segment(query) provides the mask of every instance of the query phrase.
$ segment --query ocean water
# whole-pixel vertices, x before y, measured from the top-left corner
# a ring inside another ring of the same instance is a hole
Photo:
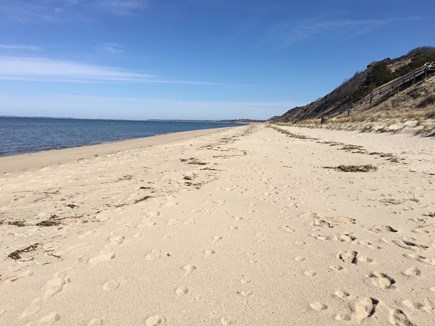
[[[217,128],[234,126],[237,124],[219,122],[197,121],[193,122],[183,121],[137,121],[115,120],[93,120],[71,119],[43,118],[24,118],[0,117],[0,156],[4,156],[48,150],[112,142],[116,141],[183,131]]]

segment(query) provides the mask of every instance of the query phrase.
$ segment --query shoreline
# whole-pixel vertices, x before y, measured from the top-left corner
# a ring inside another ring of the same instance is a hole
[[[8,175],[12,173],[34,169],[41,168],[49,165],[66,163],[71,161],[94,157],[101,155],[106,155],[133,149],[146,147],[194,138],[213,133],[224,131],[228,129],[240,127],[240,126],[215,128],[175,132],[152,136],[142,137],[105,143],[87,145],[57,149],[53,149],[27,153],[23,153],[4,156],[0,156],[0,175]]]

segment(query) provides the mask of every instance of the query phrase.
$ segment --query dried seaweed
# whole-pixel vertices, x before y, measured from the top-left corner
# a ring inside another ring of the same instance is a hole
[[[19,249],[9,254],[8,257],[9,258],[16,260],[22,259],[21,258],[21,254],[31,252],[36,250],[40,244],[38,243],[36,243],[22,249]]]
[[[376,171],[377,169],[377,167],[369,164],[370,165],[340,165],[336,167],[325,167],[323,168],[336,170],[342,172],[367,172]]]

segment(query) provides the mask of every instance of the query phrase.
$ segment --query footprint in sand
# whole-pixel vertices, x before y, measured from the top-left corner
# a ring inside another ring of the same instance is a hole
[[[337,265],[339,266],[329,266],[329,270],[330,269],[337,272],[342,272],[347,271],[344,267]]]
[[[350,263],[355,264],[357,263],[357,258],[358,252],[354,251],[345,251],[340,253],[339,252],[338,257],[339,259],[346,263]]]
[[[313,310],[320,311],[325,310],[329,307],[328,306],[322,303],[318,302],[314,302],[310,304],[310,306]]]
[[[349,321],[351,320],[351,316],[348,314],[338,314],[335,316],[335,320],[340,321]]]
[[[145,260],[149,261],[153,261],[157,260],[161,258],[161,251],[157,250],[152,250],[152,251],[146,254],[145,256]]]
[[[24,319],[36,313],[41,309],[42,305],[42,298],[36,298],[31,302],[29,306],[28,305],[19,317],[19,319]]]
[[[397,230],[392,227],[388,225],[374,225],[372,229],[376,232],[384,233],[391,232],[389,233],[394,233],[398,232]]]
[[[360,323],[365,319],[372,316],[375,313],[376,307],[379,302],[378,300],[372,298],[366,297],[357,302],[355,305],[354,310],[354,314],[356,319],[358,323]]]
[[[334,227],[333,224],[332,224],[325,220],[319,219],[314,219],[310,224],[310,225],[319,227],[323,227],[332,228]]]
[[[360,261],[366,263],[373,263],[373,259],[366,257],[362,256],[358,256],[357,261],[360,262]]]
[[[398,326],[414,326],[415,324],[410,321],[407,316],[402,310],[398,309],[394,309],[390,311],[390,316],[389,320],[391,324]]]
[[[311,219],[315,219],[320,217],[318,213],[317,212],[307,211],[309,212],[305,212],[299,215],[299,217],[304,218]]]
[[[426,234],[430,234],[431,232],[431,231],[423,229],[419,227],[415,228],[410,231],[413,233]]]
[[[334,223],[343,224],[355,224],[356,222],[357,221],[353,218],[345,216],[335,216],[337,217],[333,217],[327,218],[327,221]]]
[[[323,235],[319,234],[311,234],[309,235],[317,240],[326,241],[326,240],[330,240],[330,237],[328,236]]]
[[[236,293],[243,297],[249,297],[253,295],[253,292],[249,291],[241,291]]]
[[[42,289],[43,291],[43,299],[47,300],[48,299],[59,293],[63,290],[64,285],[66,282],[66,273],[56,273],[53,278],[46,283]]]
[[[208,249],[207,249],[203,251],[203,253],[205,256],[205,258],[210,257],[208,256],[213,255],[217,252],[216,251]]]
[[[414,259],[422,263],[430,265],[435,265],[435,258],[430,259],[424,256],[423,256],[413,253],[409,254],[403,254],[404,257]]]
[[[383,289],[388,289],[392,288],[393,284],[395,284],[395,280],[393,278],[386,274],[382,272],[373,272],[366,276],[371,279],[373,285]]]
[[[335,296],[339,298],[344,300],[345,299],[349,298],[350,296],[351,295],[347,292],[339,290],[336,290],[334,293]]]
[[[144,326],[157,326],[166,323],[167,320],[166,317],[165,317],[161,315],[155,315],[148,317],[144,322]]]
[[[86,325],[89,326],[102,326],[104,323],[105,322],[101,319],[93,319]]]
[[[106,246],[106,247],[102,249],[98,255],[91,257],[88,261],[91,265],[95,265],[102,262],[108,261],[116,257],[115,253],[110,246]]]
[[[409,278],[412,277],[420,277],[421,275],[421,270],[419,269],[415,266],[411,266],[411,267],[405,270],[405,271],[401,273]]]
[[[357,239],[356,238],[356,237],[351,234],[347,232],[342,232],[344,233],[336,234],[334,237],[335,240],[343,242],[351,242]]]
[[[39,320],[27,323],[26,326],[34,326],[51,325],[58,321],[60,319],[60,315],[56,312],[53,312],[46,315],[39,319]]]
[[[217,236],[213,236],[212,240],[212,244],[214,245],[219,241],[223,239],[223,237],[221,236],[215,235]]]
[[[398,246],[405,249],[414,250],[422,249],[425,250],[429,248],[428,246],[419,244],[417,243],[413,240],[412,241],[410,240],[405,239],[401,240],[393,240],[393,244],[394,243]]]
[[[154,211],[150,211],[148,212],[144,215],[148,218],[156,218],[160,216],[160,212]]]
[[[349,217],[343,216],[336,216],[338,217],[323,218],[325,219],[318,218],[314,219],[311,223],[312,226],[314,226],[332,228],[340,224],[347,224],[352,223],[350,224],[355,224],[355,219]]]
[[[110,237],[107,239],[107,243],[108,242],[112,245],[119,245],[123,243],[125,238],[124,236],[112,236],[114,237]]]
[[[291,228],[291,227],[284,225],[279,227],[281,228],[280,229],[288,233],[295,232],[295,229]]]
[[[182,277],[185,278],[190,274],[197,269],[196,266],[188,264],[189,265],[182,266],[184,267],[180,268],[186,272],[184,276]]]
[[[374,247],[372,243],[364,241],[358,241],[357,243],[360,245],[365,246],[371,249],[374,249]],[[381,247],[378,247],[378,249],[381,249]]]
[[[329,220],[336,223],[353,224],[357,223],[356,222],[356,220],[354,218],[346,216],[334,216],[327,219]]]
[[[148,226],[154,226],[158,224],[154,221],[144,221],[144,224],[142,225],[150,227]]]
[[[422,308],[420,309],[428,313],[434,313],[435,311],[435,305],[429,298],[425,298],[424,300],[424,304]]]
[[[223,200],[220,200],[213,202],[219,206],[222,206],[226,204],[226,201],[225,200],[221,201]]]
[[[316,276],[317,274],[315,271],[311,270],[305,270],[303,273],[304,275],[312,277]]]
[[[414,302],[410,301],[412,300],[403,300],[402,303],[405,306],[412,309],[419,310],[429,313],[430,313],[434,312],[435,308],[434,304],[433,303],[429,298],[425,298],[424,303]]]
[[[112,291],[119,288],[120,286],[120,282],[117,280],[110,280],[103,284],[103,290],[108,291]]]
[[[179,287],[174,290],[174,291],[177,296],[182,296],[188,294],[190,291],[190,289],[185,287]]]
[[[183,224],[188,225],[196,224],[196,220],[192,218],[190,218],[186,220],[183,222]]]

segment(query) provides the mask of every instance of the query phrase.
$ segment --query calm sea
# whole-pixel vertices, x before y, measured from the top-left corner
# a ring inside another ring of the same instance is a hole
[[[220,123],[204,121],[186,122],[188,121],[136,121],[114,120],[95,120],[40,118],[20,118],[0,117],[0,156],[12,155],[17,154],[87,145],[104,143],[176,132],[194,130],[227,127],[234,126],[237,124],[227,123]]]

